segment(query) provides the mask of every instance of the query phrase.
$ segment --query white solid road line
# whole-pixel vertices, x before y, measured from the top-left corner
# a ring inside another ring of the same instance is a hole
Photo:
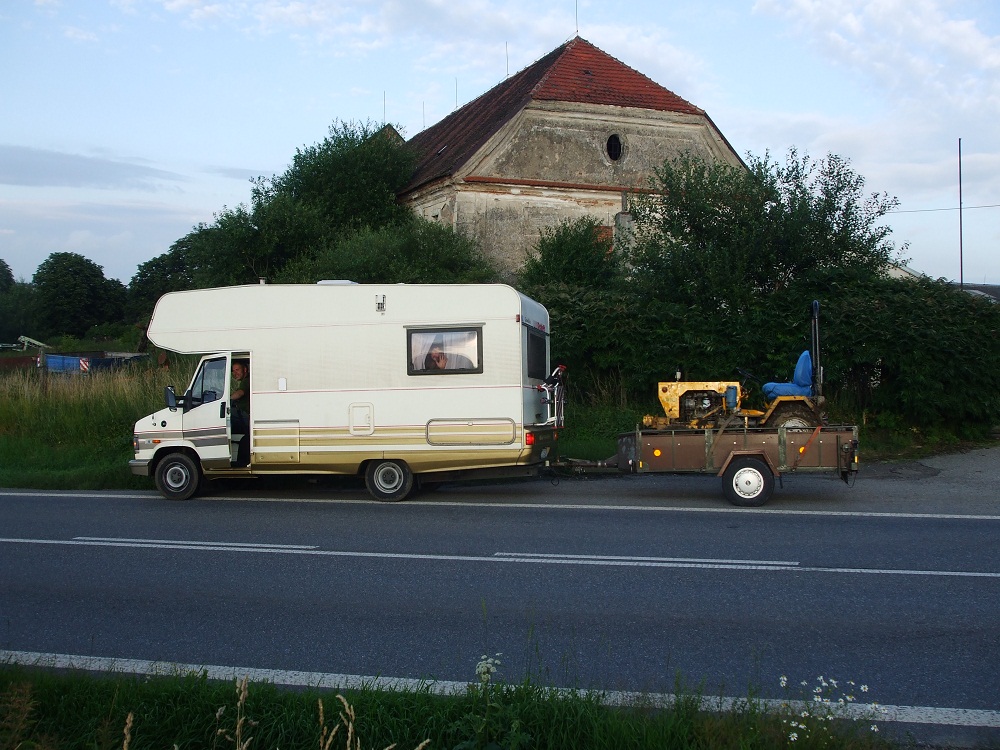
[[[201,545],[213,547],[222,547],[257,548],[264,550],[278,550],[282,549],[299,550],[314,550],[319,548],[315,545],[293,545],[221,542],[207,542],[184,540],[171,540],[123,538],[89,537],[73,537],[74,540],[97,542],[116,542],[136,543],[143,546],[154,545],[176,546],[181,545]]]
[[[498,552],[491,555],[457,555],[422,553],[372,552],[341,550],[324,550],[306,546],[224,542],[150,540],[77,537],[69,540],[18,538],[0,538],[0,544],[99,547],[197,551],[235,552],[326,557],[437,561],[448,562],[476,562],[613,567],[702,569],[709,570],[753,570],[779,572],[944,577],[1000,579],[1000,572],[904,569],[859,568],[802,566],[795,562],[690,560],[665,558],[613,557]]]
[[[777,566],[798,566],[799,562],[791,561],[764,561],[720,559],[684,558],[669,558],[634,556],[611,556],[517,552],[496,552],[495,557],[515,557],[549,559],[554,558],[573,560],[622,561],[652,562],[713,563],[732,565]]]
[[[953,520],[1000,521],[1000,515],[902,512],[807,510],[801,510],[766,507],[759,508],[670,506],[623,504],[537,503],[509,502],[490,500],[481,502],[410,500],[400,503],[379,503],[363,496],[352,498],[258,497],[233,497],[212,497],[212,502],[296,503],[341,505],[363,505],[389,512],[399,511],[409,507],[428,507],[497,509],[569,510],[687,513],[739,514],[860,518],[917,519]],[[84,498],[115,500],[149,500],[160,501],[160,496],[154,492],[142,493],[102,492],[48,492],[36,490],[14,491],[0,489],[0,496],[34,497],[47,499]]]
[[[165,676],[195,674],[216,680],[240,680],[244,677],[253,682],[266,682],[276,685],[332,689],[422,690],[444,695],[465,693],[470,683],[466,682],[284,670],[242,667],[184,664],[169,662],[33,652],[0,650],[0,663],[28,666],[128,674]],[[1000,711],[954,708],[850,703],[843,706],[843,715],[864,721],[887,722],[993,728],[1000,728]],[[621,691],[599,692],[603,704],[614,705],[668,706],[675,701],[673,694]],[[729,710],[746,705],[746,699],[727,697],[703,699],[706,709]],[[794,710],[805,708],[801,701],[760,699],[760,703],[776,711],[788,707]]]

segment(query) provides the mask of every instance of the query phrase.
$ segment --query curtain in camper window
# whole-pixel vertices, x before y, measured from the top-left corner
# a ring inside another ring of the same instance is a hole
[[[482,349],[482,328],[450,328],[448,329],[435,329],[409,330],[408,335],[408,373],[412,375],[435,375],[469,373],[479,373],[483,372]]]

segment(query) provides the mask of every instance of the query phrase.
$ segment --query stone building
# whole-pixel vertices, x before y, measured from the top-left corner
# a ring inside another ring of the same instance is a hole
[[[668,158],[687,153],[740,166],[741,159],[705,112],[577,36],[409,140],[420,156],[414,177],[398,197],[423,217],[447,223],[473,237],[509,271],[518,268],[542,228],[589,215],[611,230],[627,226],[627,195],[631,190],[647,188],[654,169]]]

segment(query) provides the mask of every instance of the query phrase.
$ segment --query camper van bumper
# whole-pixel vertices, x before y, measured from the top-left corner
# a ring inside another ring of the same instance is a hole
[[[129,467],[132,474],[139,476],[150,476],[150,460],[144,459],[134,459],[129,461]]]

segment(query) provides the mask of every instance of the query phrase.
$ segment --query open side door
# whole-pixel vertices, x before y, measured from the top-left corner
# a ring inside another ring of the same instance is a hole
[[[202,359],[185,395],[182,428],[183,438],[196,447],[204,469],[228,468],[231,463],[230,443],[231,435],[228,392],[230,375],[229,357],[225,355],[210,355]]]

